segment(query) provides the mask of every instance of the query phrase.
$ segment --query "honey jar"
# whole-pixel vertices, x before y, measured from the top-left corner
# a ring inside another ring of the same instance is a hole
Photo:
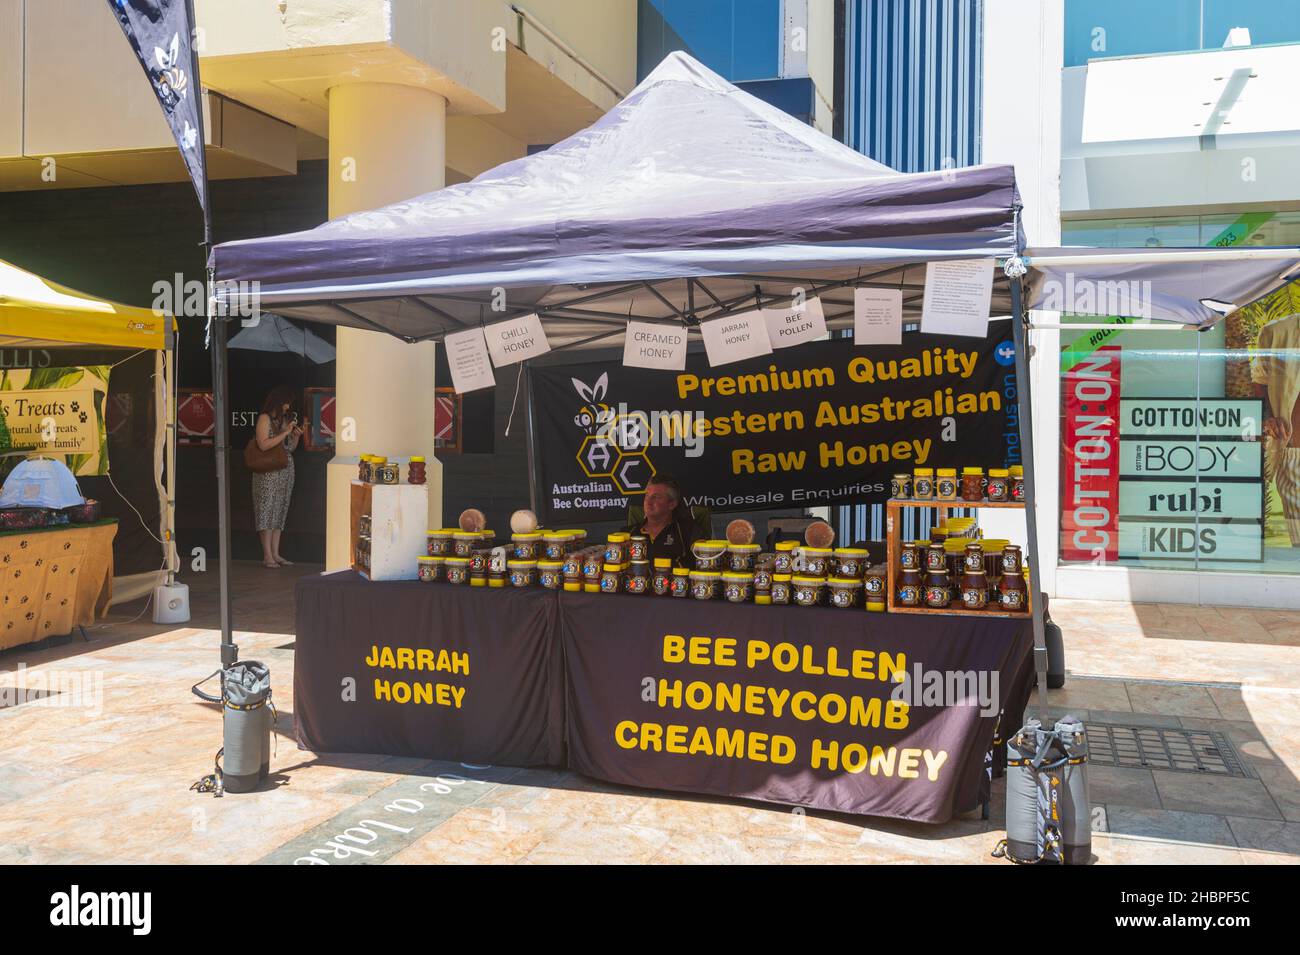
[[[447,582],[453,584],[463,584],[467,582],[469,574],[469,558],[454,556],[445,559],[446,575]]]
[[[1004,573],[1001,578],[999,593],[1000,610],[1011,612],[1021,612],[1027,610],[1027,599],[1028,589],[1021,573]]]
[[[943,543],[932,543],[927,547],[925,568],[928,573],[942,572],[946,574],[949,568],[945,548]]]
[[[599,581],[599,592],[606,594],[614,594],[620,592],[622,581],[622,565],[608,562],[603,565]]]
[[[563,572],[563,561],[557,560],[544,560],[537,561],[538,583],[544,588],[553,590],[559,589],[565,579]]]
[[[899,569],[905,571],[919,571],[921,568],[922,557],[915,542],[905,542],[902,546],[899,562]]]
[[[686,598],[690,593],[690,583],[689,576],[690,572],[687,568],[679,567],[672,568],[672,573],[669,592],[672,597],[679,598]]]
[[[723,593],[729,603],[748,603],[753,594],[753,574],[748,572],[729,571],[722,574],[722,581]]]
[[[512,587],[520,588],[533,586],[537,583],[538,575],[538,564],[537,560],[516,559],[507,562],[507,575]]]
[[[792,574],[774,573],[770,592],[772,605],[787,605],[791,602],[792,580]]]
[[[947,608],[951,602],[952,598],[951,586],[947,569],[937,572],[930,572],[927,576],[924,591],[925,606],[935,609]]]
[[[1015,465],[1009,468],[1010,473],[1009,477],[1011,484],[1011,500],[1022,504],[1025,500],[1025,484],[1023,470],[1023,466],[1019,465]]]
[[[982,502],[984,498],[984,478],[982,468],[976,467],[964,467],[962,471],[961,484],[961,497],[963,501],[972,502]]]
[[[625,532],[617,532],[608,534],[604,558],[606,564],[624,564],[629,560],[630,540],[630,534]]]
[[[408,483],[414,485],[422,485],[426,483],[425,465],[426,466],[425,458],[421,456],[414,456],[410,458],[408,465]]]
[[[792,579],[792,600],[796,605],[805,607],[814,606],[825,602],[825,596],[826,580],[817,576],[795,575]]]
[[[624,592],[631,594],[645,594],[650,588],[649,560],[639,560],[633,559],[630,564],[630,569],[624,579]]]
[[[975,570],[967,569],[962,575],[960,583],[960,595],[963,608],[970,610],[983,610],[988,604],[988,585],[985,573],[982,568]]]
[[[669,594],[671,590],[673,577],[672,562],[670,558],[655,558],[653,562],[653,571],[651,581],[651,589],[654,594],[660,596]]]
[[[935,495],[938,500],[948,502],[957,500],[959,487],[955,468],[940,468],[937,472],[937,476],[935,484]]]
[[[709,571],[720,571],[727,551],[728,543],[724,540],[703,540],[693,543],[692,548],[696,570]]]
[[[797,541],[789,540],[777,542],[774,548],[774,573],[781,574],[791,574],[793,565],[793,552],[797,545]]]
[[[912,495],[914,500],[932,500],[935,496],[934,473],[933,469],[927,468],[916,468],[913,472],[913,480]]]
[[[542,543],[545,560],[563,560],[567,554],[570,537],[566,532],[551,532],[543,534]]]
[[[693,597],[698,600],[709,600],[716,599],[719,593],[721,574],[715,571],[695,570],[689,572],[690,592]]]
[[[728,544],[727,559],[729,569],[733,572],[752,572],[755,560],[760,552],[760,544]]]
[[[887,593],[887,574],[884,566],[880,565],[865,570],[863,579],[865,599],[869,602],[875,600],[884,601]]]
[[[539,530],[534,532],[518,533],[512,534],[512,542],[514,558],[521,561],[538,560],[542,547],[542,534]]]
[[[989,502],[998,503],[1009,501],[1011,490],[1008,469],[989,469],[986,493]]]
[[[839,577],[860,580],[869,562],[869,551],[864,548],[836,548],[833,553],[836,573]]]
[[[427,556],[448,556],[453,554],[453,537],[454,531],[450,529],[436,529],[427,531]]]
[[[912,494],[912,475],[907,473],[900,473],[892,476],[891,481],[891,498],[898,500],[906,500],[911,498]]]
[[[918,570],[905,570],[900,573],[896,586],[895,599],[898,604],[905,607],[917,607],[921,605],[924,595],[921,574]]]
[[[802,574],[811,577],[819,577],[823,578],[829,573],[833,552],[831,548],[803,547],[799,553],[803,565],[801,569]]]
[[[829,594],[829,604],[833,607],[844,609],[854,608],[858,606],[862,593],[862,581],[854,578],[840,577],[832,577],[828,580]]]

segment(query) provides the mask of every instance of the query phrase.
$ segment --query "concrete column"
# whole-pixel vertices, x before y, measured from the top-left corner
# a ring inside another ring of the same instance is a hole
[[[1025,4],[1012,0],[984,0],[982,162],[1013,164],[1023,206],[1023,224],[1029,246],[1058,246],[1060,242],[1060,179],[1064,1],[1054,0]],[[1055,596],[1060,532],[1060,408],[1059,331],[1034,331],[1028,339],[1033,350],[1030,360],[1040,565],[1040,582],[1048,593]],[[981,519],[986,535],[1022,539],[1027,535],[1023,515],[1011,510],[982,512]],[[1030,315],[1033,323],[1056,324],[1060,315],[1036,310]]]
[[[339,328],[337,338],[336,454],[328,467],[326,568],[337,569],[348,566],[350,484],[356,476],[359,454],[373,453],[404,461],[412,455],[423,455],[427,462],[430,509],[428,527],[441,527],[442,492],[441,467],[434,458],[435,344],[409,344],[379,332]],[[329,90],[329,211],[330,219],[420,195],[445,186],[446,99],[430,91],[401,85],[363,82],[336,86]]]

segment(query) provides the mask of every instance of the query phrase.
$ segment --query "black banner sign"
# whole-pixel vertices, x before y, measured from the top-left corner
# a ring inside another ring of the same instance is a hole
[[[294,721],[299,744],[307,750],[329,753],[375,753],[522,766],[562,764],[563,755],[562,673],[557,632],[556,594],[543,590],[485,590],[410,582],[369,582],[350,572],[300,579],[295,587],[296,625],[294,672]]]
[[[1013,347],[1008,325],[997,321],[986,339],[908,333],[902,345],[855,348],[848,339],[813,343],[713,369],[702,355],[691,355],[684,373],[625,367],[617,360],[533,369],[533,394],[540,476],[539,512],[550,527],[622,519],[654,473],[670,473],[682,484],[688,503],[725,511],[877,502],[887,498],[890,474],[920,466],[1001,466],[1019,460]]]
[[[642,613],[630,603],[648,598],[565,594],[559,604],[568,693],[566,712],[570,767],[586,775],[627,785],[748,798],[832,810],[939,823],[976,806],[986,793],[986,760],[999,710],[1006,709],[1008,725],[1018,726],[1032,676],[1030,624],[1025,620],[883,615],[827,608],[774,608],[658,598],[653,613]]]

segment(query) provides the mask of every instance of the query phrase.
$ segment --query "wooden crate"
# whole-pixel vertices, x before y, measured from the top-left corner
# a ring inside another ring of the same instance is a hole
[[[946,520],[949,512],[958,509],[1008,508],[1024,510],[1023,502],[969,502],[965,501],[947,502],[903,501],[890,499],[886,505],[887,576],[887,611],[893,613],[942,615],[1028,619],[1032,618],[1035,601],[1031,589],[1027,587],[1027,612],[1008,612],[996,610],[969,610],[955,605],[943,610],[925,607],[905,607],[897,604],[895,595],[898,564],[902,546],[901,533],[901,514],[904,509],[931,508],[939,512],[940,519]]]
[[[360,574],[374,580],[416,580],[418,565],[417,558],[426,552],[428,496],[427,485],[377,485],[353,480],[350,491],[350,566]],[[371,563],[368,571],[357,563],[356,546],[361,514],[371,514]]]

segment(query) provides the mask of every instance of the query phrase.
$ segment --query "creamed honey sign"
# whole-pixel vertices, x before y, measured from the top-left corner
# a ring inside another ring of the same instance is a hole
[[[818,342],[711,369],[703,355],[692,355],[682,371],[627,367],[616,361],[534,369],[534,415],[538,429],[540,503],[547,524],[621,519],[656,473],[671,473],[683,487],[689,503],[719,511],[874,502],[885,498],[891,474],[916,467],[1003,466],[1019,461],[1015,408],[1014,356],[1006,323],[994,323],[987,339],[908,333],[901,344],[857,348],[847,339]]]

